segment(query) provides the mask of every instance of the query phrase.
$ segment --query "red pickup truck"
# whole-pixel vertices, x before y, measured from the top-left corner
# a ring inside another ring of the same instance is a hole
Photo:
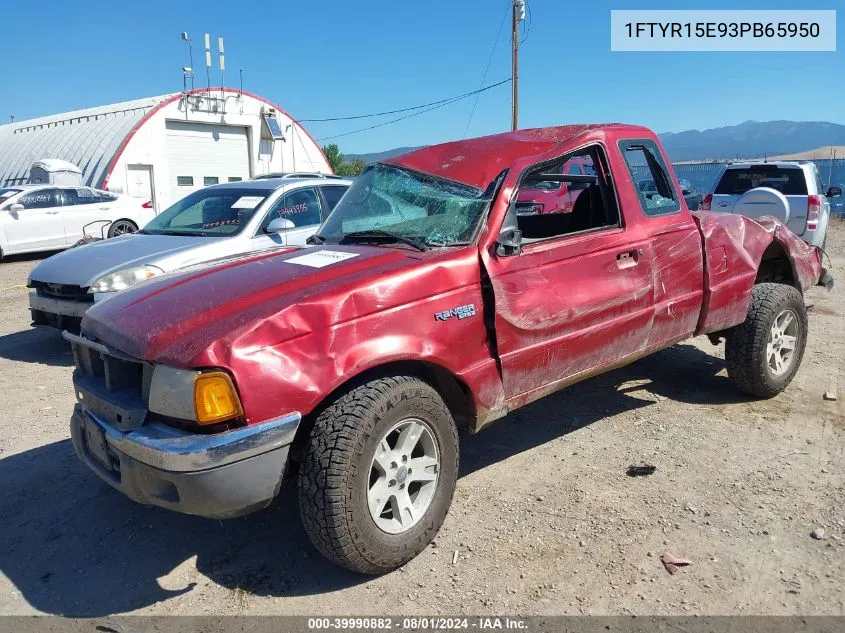
[[[77,455],[104,480],[137,501],[211,518],[236,516],[268,506],[287,477],[297,477],[302,520],[315,547],[337,564],[365,573],[386,573],[411,559],[434,538],[449,508],[458,472],[458,427],[473,431],[544,395],[699,334],[726,341],[726,369],[740,390],[766,399],[786,388],[800,367],[809,325],[802,293],[815,284],[832,284],[816,248],[806,245],[776,221],[708,212],[690,214],[657,137],[645,127],[609,124],[532,129],[433,146],[373,165],[358,177],[306,248],[270,252],[151,280],[92,307],[83,319],[81,336],[66,334],[74,349],[77,402],[70,425]],[[519,192],[541,182],[561,181],[580,193],[568,213],[517,214]],[[639,192],[632,174],[647,167],[656,189],[648,198]],[[593,165],[592,173],[565,173],[566,162]]]

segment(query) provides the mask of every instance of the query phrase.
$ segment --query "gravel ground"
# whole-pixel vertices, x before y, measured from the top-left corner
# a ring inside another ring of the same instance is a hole
[[[381,578],[363,577],[332,567],[311,548],[297,518],[294,490],[286,489],[271,509],[226,523],[189,517],[135,504],[101,482],[76,459],[67,432],[73,401],[71,355],[58,334],[30,328],[24,287],[27,273],[40,259],[17,258],[0,264],[0,518],[0,614],[45,613],[96,616],[124,612],[155,614],[452,614],[478,613],[562,614],[845,614],[845,411],[842,369],[845,352],[845,299],[842,290],[809,292],[811,334],[803,366],[789,390],[770,401],[748,401],[726,379],[722,348],[697,339],[549,397],[506,418],[476,436],[462,438],[462,469],[452,509],[436,542],[403,569]],[[845,226],[838,225],[827,240],[841,284],[845,281]],[[666,551],[693,562],[670,576],[659,560]],[[651,477],[628,478],[625,468],[641,462],[658,466]],[[839,401],[822,400],[830,381],[838,385]],[[825,531],[821,541],[810,536],[817,527]]]

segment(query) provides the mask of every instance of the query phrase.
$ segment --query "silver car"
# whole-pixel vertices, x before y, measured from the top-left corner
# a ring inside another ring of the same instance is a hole
[[[784,223],[790,230],[809,244],[824,248],[827,227],[831,210],[830,198],[841,197],[841,189],[837,187],[824,188],[815,165],[809,161],[775,161],[759,163],[738,163],[727,166],[717,183],[714,191],[702,200],[700,209],[740,214],[752,218],[772,216]]]
[[[349,187],[351,180],[332,179],[279,178],[236,182],[212,186],[193,192],[161,213],[137,233],[91,243],[62,252],[43,261],[32,270],[28,280],[30,309],[34,324],[76,331],[82,316],[91,305],[137,283],[171,271],[241,255],[289,245],[304,245]]]

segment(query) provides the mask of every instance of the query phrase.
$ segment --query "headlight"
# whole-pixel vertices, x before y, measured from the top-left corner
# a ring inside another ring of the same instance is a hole
[[[164,271],[154,266],[148,265],[132,267],[104,275],[95,281],[88,290],[89,293],[98,293],[115,292],[123,290],[142,281],[150,279],[163,273]]]
[[[165,365],[156,365],[152,375],[149,393],[149,411],[173,418],[191,420],[203,425],[226,421],[243,417],[243,410],[238,393],[229,375],[222,371],[207,371],[185,370],[169,367]]]

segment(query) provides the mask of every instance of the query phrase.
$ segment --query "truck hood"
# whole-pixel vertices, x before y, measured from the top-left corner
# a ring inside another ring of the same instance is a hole
[[[285,252],[277,251],[156,278],[115,295],[88,310],[81,325],[84,333],[135,357],[180,367],[227,365],[232,354],[247,354],[354,319],[466,283],[467,271],[478,265],[477,252],[473,247],[418,252],[401,248],[326,245]],[[429,259],[432,265],[419,265]]]
[[[69,249],[48,258],[37,265],[30,274],[29,279],[51,283],[69,284],[88,287],[102,275],[133,266],[148,264],[155,265],[166,272],[203,261],[207,261],[234,253],[233,248],[244,250],[243,242],[229,238],[219,238],[161,235],[132,234],[94,242],[87,245]]]

